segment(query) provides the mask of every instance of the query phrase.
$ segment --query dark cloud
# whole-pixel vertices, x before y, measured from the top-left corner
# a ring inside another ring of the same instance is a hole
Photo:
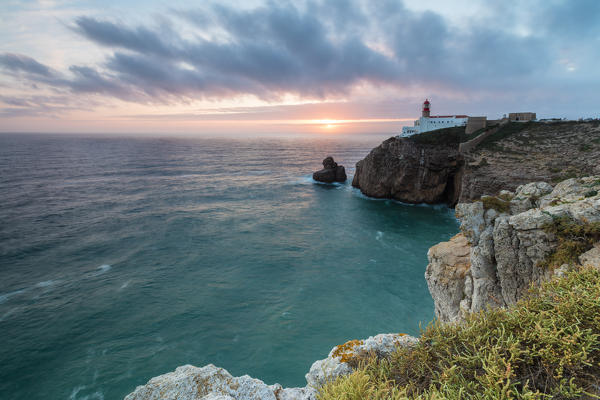
[[[53,75],[53,71],[48,67],[38,62],[32,58],[24,55],[9,53],[0,54],[0,66],[13,72],[23,72],[44,77],[50,77]]]
[[[457,28],[441,14],[432,11],[418,12],[407,9],[401,1],[383,0],[371,3],[359,0],[308,0],[304,2],[270,1],[255,9],[241,9],[228,5],[215,5],[189,11],[175,10],[154,26],[128,26],[122,23],[85,16],[75,19],[73,29],[80,35],[112,52],[100,66],[72,66],[68,72],[60,74],[27,56],[6,54],[0,56],[0,66],[12,73],[25,73],[30,81],[81,93],[100,94],[138,102],[179,102],[199,98],[209,98],[250,94],[268,100],[276,100],[289,93],[305,98],[321,99],[342,96],[359,83],[403,86],[412,85],[445,87],[450,89],[504,91],[538,84],[548,77],[564,44],[576,33],[598,39],[600,3],[596,0],[549,1],[529,10],[522,6],[509,19],[499,15],[478,15]],[[530,33],[519,33],[516,24],[527,22]],[[496,1],[498,10],[510,6]],[[185,32],[174,28],[187,23]]]

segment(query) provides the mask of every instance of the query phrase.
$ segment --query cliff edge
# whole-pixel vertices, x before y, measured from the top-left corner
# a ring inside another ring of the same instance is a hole
[[[461,179],[460,173],[463,165],[463,159],[458,150],[458,141],[451,135],[450,140],[438,142],[431,142],[416,140],[412,138],[390,138],[374,149],[362,160],[357,163],[352,185],[358,188],[366,195],[377,198],[390,198],[409,203],[456,203],[458,196],[457,188]]]
[[[428,253],[429,262],[425,275],[430,292],[434,300],[436,316],[441,321],[463,321],[467,314],[487,309],[513,305],[524,296],[531,285],[538,286],[552,277],[580,264],[600,265],[600,175],[582,178],[572,178],[559,183],[554,188],[546,182],[536,182],[519,186],[515,192],[503,191],[498,197],[484,196],[481,200],[469,203],[459,203],[456,207],[456,215],[461,220],[460,233],[447,242],[441,243],[431,248]]]
[[[501,190],[515,191],[518,186],[531,182],[542,181],[555,183],[569,178],[600,174],[600,121],[580,122],[569,121],[546,124],[535,122],[520,123],[515,122],[492,128],[494,132],[465,153],[460,151],[460,144],[474,139],[487,132],[479,131],[467,136],[463,127],[448,128],[424,133],[407,138],[390,138],[374,149],[362,160],[357,163],[352,185],[360,189],[363,194],[377,198],[390,198],[409,203],[446,203],[453,207],[457,203],[473,200],[485,195],[496,195]]]

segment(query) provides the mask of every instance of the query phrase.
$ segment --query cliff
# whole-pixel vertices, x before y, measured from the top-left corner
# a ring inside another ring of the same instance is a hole
[[[557,182],[572,177],[600,174],[600,122],[563,122],[550,124],[530,122],[526,123],[510,123],[493,129],[492,133],[467,152],[459,152],[460,144],[475,139],[486,132],[480,131],[467,136],[462,128],[449,128],[404,138],[390,138],[371,151],[368,156],[356,164],[356,170],[352,185],[358,188],[366,195],[378,198],[390,198],[409,203],[446,203],[453,206],[458,202],[464,202],[476,199],[484,195],[493,195],[504,189],[514,191],[518,186],[534,181]]]
[[[458,196],[457,188],[461,180],[460,172],[463,165],[463,159],[458,150],[458,142],[454,136],[454,132],[450,130],[444,130],[448,140],[437,142],[432,142],[425,140],[418,140],[426,137],[400,139],[396,138],[390,138],[374,149],[362,160],[357,163],[352,185],[359,188],[366,195],[377,198],[390,198],[410,203],[456,203]]]
[[[525,295],[532,284],[537,286],[542,282],[578,264],[600,264],[600,247],[597,243],[600,239],[600,176],[567,179],[554,187],[544,182],[537,182],[519,186],[515,193],[504,191],[497,197],[484,196],[480,201],[456,205],[456,213],[461,222],[460,233],[448,242],[441,243],[431,248],[428,253],[429,262],[425,276],[435,304],[436,316],[442,321],[463,321],[467,314],[480,311],[490,307],[495,308],[513,305]]]

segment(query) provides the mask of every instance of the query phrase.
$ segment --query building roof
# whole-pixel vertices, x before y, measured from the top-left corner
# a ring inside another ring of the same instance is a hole
[[[427,118],[468,118],[468,116],[466,115],[447,115],[445,116],[431,116]]]

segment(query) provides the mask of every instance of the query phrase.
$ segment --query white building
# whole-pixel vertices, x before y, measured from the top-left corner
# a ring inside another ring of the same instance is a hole
[[[413,135],[438,129],[460,126],[466,126],[468,118],[468,116],[464,115],[442,116],[430,116],[430,103],[427,99],[423,104],[422,116],[419,119],[414,121],[414,127],[403,127],[401,135],[398,137],[408,137]]]

